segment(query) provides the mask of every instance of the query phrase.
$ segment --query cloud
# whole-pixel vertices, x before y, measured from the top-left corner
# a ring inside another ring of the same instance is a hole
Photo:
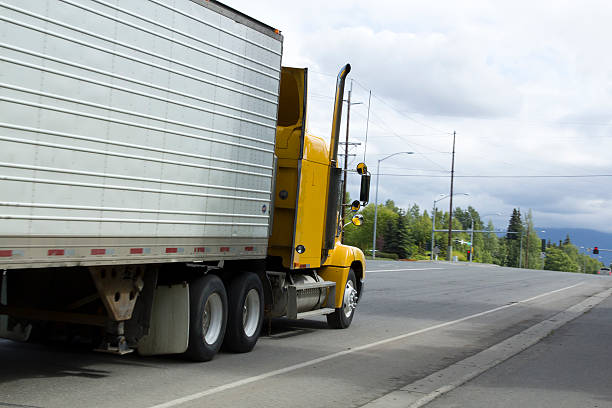
[[[511,80],[503,75],[493,66],[487,63],[486,56],[474,47],[467,46],[446,35],[438,33],[396,33],[388,31],[375,32],[367,27],[348,27],[336,30],[322,30],[307,37],[306,45],[323,69],[330,70],[340,64],[340,58],[350,61],[354,68],[354,75],[363,82],[375,86],[376,92],[394,100],[404,110],[426,115],[466,116],[471,117],[493,117],[513,115],[519,112],[521,107],[521,97]],[[325,47],[316,46],[325,43]]]
[[[606,0],[592,0],[586,3],[564,1],[552,2],[467,0],[460,5],[452,0],[403,2],[380,0],[375,4],[361,0],[316,1],[305,3],[235,0],[230,5],[282,30],[285,38],[283,64],[309,67],[309,130],[327,138],[330,130],[333,89],[338,68],[348,61],[354,66],[350,77],[357,81],[351,98],[364,104],[351,107],[351,140],[363,143],[351,150],[361,161],[364,149],[368,90],[374,91],[368,132],[367,161],[373,173],[378,160],[393,152],[409,150],[419,153],[382,162],[381,171],[387,174],[417,174],[421,177],[381,176],[379,202],[391,198],[403,208],[416,203],[428,210],[439,193],[449,192],[451,138],[448,133],[457,130],[456,175],[563,175],[612,174],[612,125],[612,54],[607,52],[611,35],[612,8]],[[457,198],[455,204],[464,208],[471,205],[482,214],[500,211],[505,216],[493,218],[497,227],[505,228],[513,208],[532,209],[536,224],[612,230],[612,212],[606,206],[612,199],[609,178],[457,178],[454,191],[471,193],[470,197]],[[356,178],[348,191],[359,191]],[[442,175],[446,177],[426,177],[422,175]],[[439,203],[447,208],[447,200]]]

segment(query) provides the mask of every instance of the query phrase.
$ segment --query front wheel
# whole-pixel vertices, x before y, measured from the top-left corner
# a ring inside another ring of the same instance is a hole
[[[243,353],[251,351],[254,347],[259,337],[263,322],[264,306],[264,302],[263,287],[260,278],[255,274],[251,272],[246,272],[235,277],[231,282],[229,286],[229,314],[227,330],[225,338],[224,347],[230,351]]]
[[[219,350],[222,345],[227,322],[228,308],[227,294],[223,283],[219,277],[214,275],[207,275],[192,282],[189,288],[190,300],[189,345],[186,353],[188,357],[195,361],[210,361]]]
[[[327,321],[330,328],[339,329],[344,329],[349,327],[355,314],[355,309],[357,305],[358,297],[358,293],[356,289],[356,278],[353,269],[350,269],[345,286],[344,291],[342,307],[336,308],[334,312],[327,315]]]

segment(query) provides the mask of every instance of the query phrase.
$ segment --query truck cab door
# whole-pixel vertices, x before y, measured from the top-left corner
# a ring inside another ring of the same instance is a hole
[[[307,69],[282,67],[281,74],[275,149],[277,160],[275,187],[273,200],[274,206],[272,231],[269,242],[268,255],[274,257],[281,257],[284,268],[292,268],[294,259],[294,242],[301,170],[301,161],[303,156],[306,116]]]

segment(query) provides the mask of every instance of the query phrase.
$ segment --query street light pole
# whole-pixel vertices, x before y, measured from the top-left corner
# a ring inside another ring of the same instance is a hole
[[[448,241],[448,260],[452,262],[452,215],[453,207],[452,209],[453,201],[452,203],[453,197],[454,169],[455,153],[455,146],[456,132],[453,132],[453,142],[452,155],[451,176],[450,195],[449,214],[449,218]]]
[[[435,237],[434,233],[435,228],[436,208],[436,203],[446,198],[450,197],[450,195],[446,195],[440,194],[437,196],[443,195],[443,197],[433,201],[433,206],[432,227],[431,249],[430,260],[433,260],[433,252]],[[463,195],[468,196],[471,194],[467,193],[457,193],[452,195]]]
[[[374,260],[376,257],[375,253],[376,251],[376,239],[377,221],[378,199],[378,191],[380,175],[380,163],[385,160],[396,155],[401,154],[412,154],[415,152],[402,151],[404,152],[397,152],[378,160],[376,176],[377,176],[375,198],[375,216],[373,230],[373,241],[372,256]]]
[[[522,268],[522,248],[523,232],[521,228],[520,237],[520,244],[519,261],[519,268]]]
[[[434,200],[433,204],[432,225],[431,241],[430,248],[430,260],[433,261],[434,246],[435,238],[435,234],[434,236],[435,231],[436,209],[436,200]]]
[[[472,216],[470,214],[471,222],[470,241],[470,254],[469,261],[471,264],[473,257],[473,241],[474,225],[474,221]]]
[[[469,262],[472,262],[473,258],[474,238],[473,239],[474,227],[474,221],[472,215],[468,212],[469,217],[470,215],[471,222],[470,243],[470,257]],[[481,219],[481,224],[482,222],[484,227],[484,224],[482,218],[486,216],[493,215],[500,215],[502,214],[498,212],[496,213],[480,215]]]

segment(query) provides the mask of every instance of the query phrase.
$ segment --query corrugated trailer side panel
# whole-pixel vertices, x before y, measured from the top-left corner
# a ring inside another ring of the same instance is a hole
[[[273,159],[282,37],[266,26],[236,14],[218,4],[187,0],[134,0],[127,2],[104,0],[3,0],[0,4],[0,269],[34,266],[174,261],[178,260],[264,257],[266,252],[273,171]]]

